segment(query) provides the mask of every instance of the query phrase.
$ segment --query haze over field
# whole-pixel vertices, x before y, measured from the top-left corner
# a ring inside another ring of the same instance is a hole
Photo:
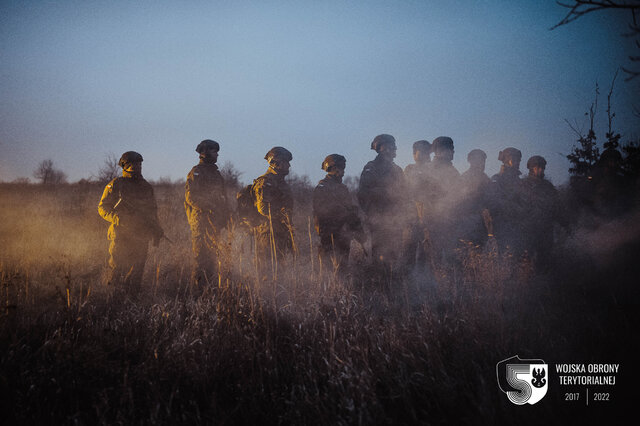
[[[398,142],[398,165],[410,164],[412,142],[449,134],[457,144],[454,165],[461,171],[467,170],[466,153],[477,147],[488,153],[487,173],[498,171],[497,152],[508,145],[521,148],[524,159],[539,154],[548,160],[547,175],[556,185],[568,180],[566,155],[577,138],[564,119],[587,131],[585,113],[593,100],[596,81],[601,85],[599,138],[606,132],[606,94],[618,66],[628,64],[628,56],[634,53],[632,39],[620,37],[627,30],[628,12],[587,15],[570,25],[549,31],[567,12],[554,1],[507,2],[493,1],[313,2],[92,2],[1,2],[0,13],[0,181],[31,176],[40,161],[50,157],[73,181],[96,174],[106,154],[135,150],[143,153],[145,177],[182,179],[197,160],[195,145],[207,137],[221,142],[220,164],[230,160],[243,174],[241,180],[248,181],[267,168],[262,156],[273,145],[287,146],[293,153],[292,173],[309,175],[314,182],[323,176],[319,163],[328,153],[337,152],[347,156],[347,175],[357,175],[375,154],[368,148],[373,137],[381,132],[393,134]],[[613,96],[616,129],[627,139],[640,133],[631,109],[639,91],[640,79],[627,83],[619,76]]]
[[[550,31],[568,12],[553,0],[520,2],[455,0],[351,1],[274,1],[105,2],[87,1],[0,1],[0,399],[6,424],[448,424],[576,424],[605,424],[631,410],[638,341],[640,252],[640,64],[634,38],[626,38],[630,13],[597,12]],[[486,174],[499,171],[498,152],[503,149],[503,172],[493,183],[481,172],[485,157],[476,154],[475,169],[459,177],[451,165],[450,139],[435,142],[433,162],[401,170],[388,161],[396,151],[386,135],[377,140],[379,155],[359,182],[355,178],[376,154],[368,146],[382,132],[396,136],[398,166],[410,164],[413,141],[447,135],[455,141],[454,167],[464,173],[468,151],[480,147],[488,154]],[[616,365],[615,384],[588,387],[575,376],[553,366]],[[549,367],[531,373],[535,381],[509,380],[513,359]],[[275,144],[293,152],[292,170],[285,184],[289,153],[279,149],[270,156],[275,174],[244,186],[267,169],[264,155]],[[600,89],[595,127],[599,154],[591,133],[572,151],[579,133],[587,134],[597,83]],[[195,146],[206,137],[221,142],[218,176],[215,143],[204,142],[199,166]],[[341,157],[329,158],[326,181],[320,163],[331,152],[347,156],[345,186]],[[139,157],[131,152],[122,171],[114,162],[129,149],[145,157],[140,180]],[[611,94],[614,134],[607,133],[607,95],[617,74]],[[630,82],[620,65],[639,72]]]

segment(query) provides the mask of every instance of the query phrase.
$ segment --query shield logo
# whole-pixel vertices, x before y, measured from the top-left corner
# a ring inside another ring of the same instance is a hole
[[[522,405],[526,403],[533,405],[539,401],[546,395],[548,388],[548,366],[542,359],[520,359],[517,355],[499,362],[496,366],[497,379],[500,390],[505,393],[510,401],[517,405]]]

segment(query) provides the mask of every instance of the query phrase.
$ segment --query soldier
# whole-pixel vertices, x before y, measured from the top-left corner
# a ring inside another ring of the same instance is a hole
[[[280,256],[294,249],[293,228],[293,198],[291,190],[285,179],[289,172],[292,153],[283,147],[274,147],[266,153],[265,158],[269,164],[268,171],[256,179],[251,188],[257,214],[257,223],[253,223],[262,251],[268,247],[275,247],[276,253]]]
[[[431,162],[430,156],[431,154],[431,143],[426,140],[420,140],[413,143],[413,156],[415,163],[407,165],[404,171],[407,182],[408,185],[412,194],[417,193],[419,188],[424,184],[428,172],[428,168]]]
[[[192,283],[197,284],[211,283],[218,272],[218,248],[217,244],[219,233],[227,224],[230,214],[226,196],[224,179],[220,173],[216,164],[220,147],[218,142],[207,139],[199,143],[195,150],[199,155],[199,164],[193,167],[187,176],[185,188],[185,200],[184,205],[192,236],[192,246],[195,262],[192,272]]]
[[[436,256],[435,261],[441,261],[451,257],[454,252],[457,241],[455,225],[458,218],[457,205],[458,188],[460,177],[459,173],[452,163],[454,156],[454,142],[449,136],[439,136],[432,143],[432,149],[434,156],[429,172],[431,208],[427,212],[427,220],[432,247]]]
[[[495,236],[499,245],[503,249],[509,247],[515,254],[520,254],[523,248],[521,221],[527,211],[522,195],[522,186],[519,168],[522,156],[521,151],[513,147],[509,147],[499,153],[498,159],[503,162],[499,173],[493,176],[487,189],[486,202],[487,210],[483,213],[490,236]]]
[[[407,165],[404,171],[408,189],[408,196],[413,203],[414,213],[410,218],[409,233],[403,252],[406,257],[404,261],[408,265],[413,265],[417,262],[423,265],[426,260],[427,252],[425,245],[428,239],[428,234],[425,219],[425,211],[430,211],[433,191],[429,177],[429,168],[431,164],[431,156],[432,147],[431,143],[426,140],[420,140],[413,143],[413,156],[415,163]]]
[[[461,175],[461,182],[466,193],[475,193],[484,189],[488,185],[490,180],[485,171],[485,167],[487,155],[483,150],[475,149],[468,153],[467,160],[470,165],[469,169]]]
[[[438,194],[433,194],[439,198],[445,196],[455,187],[458,181],[460,174],[452,163],[454,155],[454,144],[452,138],[445,136],[435,138],[432,144],[432,149],[434,156],[430,169],[430,177],[435,180],[438,185]]]
[[[360,205],[365,215],[365,220],[371,233],[372,253],[374,259],[388,265],[396,261],[401,253],[403,229],[406,221],[405,217],[408,211],[406,199],[406,184],[403,170],[393,162],[397,149],[394,136],[382,134],[375,137],[371,144],[371,149],[377,151],[377,157],[366,164],[361,174],[357,196]]]
[[[483,150],[475,149],[468,153],[467,160],[470,165],[469,169],[461,175],[462,201],[459,209],[460,213],[459,233],[462,240],[469,241],[479,245],[485,242],[487,234],[485,231],[481,213],[484,207],[484,199],[485,193],[490,181],[489,177],[485,174],[486,154]]]
[[[327,172],[326,177],[319,181],[313,192],[313,212],[315,227],[320,238],[319,253],[322,259],[333,259],[338,268],[344,270],[348,262],[351,241],[354,237],[363,245],[365,238],[357,207],[354,203],[346,185],[341,182],[345,173],[346,161],[344,156],[337,154],[331,154],[325,158],[322,164],[322,169]]]
[[[110,268],[109,283],[114,286],[121,287],[134,296],[138,293],[148,252],[148,245],[151,240],[154,246],[158,245],[164,233],[160,226],[157,214],[157,206],[152,187],[141,175],[143,157],[139,153],[132,151],[124,152],[118,164],[123,168],[123,176],[116,178],[106,185],[98,207],[100,216],[111,223],[108,232],[110,258],[109,263]]]
[[[523,237],[526,242],[526,248],[531,256],[542,265],[547,265],[553,244],[554,225],[560,218],[558,194],[553,184],[544,178],[547,161],[543,157],[536,155],[527,160],[528,176],[522,180],[522,195],[527,209],[523,224]]]
[[[499,152],[498,160],[503,163],[498,174],[494,175],[491,179],[492,182],[497,183],[506,188],[515,188],[515,190],[519,190],[520,181],[518,180],[521,173],[519,169],[521,161],[522,155],[521,151],[516,148],[509,147],[504,150]]]

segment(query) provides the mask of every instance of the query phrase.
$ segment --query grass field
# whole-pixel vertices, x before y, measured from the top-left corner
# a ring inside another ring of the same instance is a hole
[[[283,261],[267,277],[257,272],[249,243],[238,229],[226,233],[221,264],[230,273],[197,297],[189,283],[191,255],[189,230],[183,208],[183,187],[171,184],[155,186],[161,224],[171,241],[150,250],[141,300],[130,301],[103,284],[107,258],[106,223],[96,213],[102,186],[93,184],[53,186],[0,184],[0,273],[2,305],[0,320],[0,395],[5,424],[567,424],[579,419],[593,420],[628,409],[633,399],[634,365],[638,340],[638,263],[633,254],[638,247],[636,215],[587,231],[575,229],[559,248],[553,268],[538,272],[529,261],[470,246],[460,253],[462,262],[435,271],[377,278],[367,269],[348,277],[337,276],[328,265],[320,266],[314,253],[315,238],[310,229],[308,202],[300,202],[296,220],[299,253]],[[613,397],[606,403],[566,402],[565,392],[582,391],[584,387],[564,387],[550,374],[548,395],[536,405],[517,406],[509,402],[496,383],[496,363],[517,354],[522,358],[541,358],[552,367],[556,363],[620,363],[617,385],[603,389]]]

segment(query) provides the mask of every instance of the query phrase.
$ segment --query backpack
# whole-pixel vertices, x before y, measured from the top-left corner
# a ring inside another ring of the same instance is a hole
[[[237,212],[239,220],[249,225],[253,226],[257,223],[260,216],[256,209],[255,204],[256,199],[254,190],[253,189],[255,183],[255,179],[254,182],[242,188],[236,195],[237,207]]]

